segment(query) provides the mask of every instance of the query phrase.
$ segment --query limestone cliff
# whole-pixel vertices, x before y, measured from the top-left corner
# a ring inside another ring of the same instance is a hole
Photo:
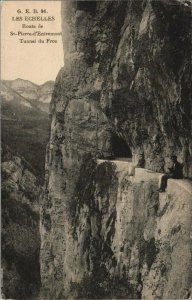
[[[62,1],[63,37],[65,65],[57,77],[51,103],[52,124],[50,141],[47,148],[46,179],[46,189],[41,210],[41,262],[42,298],[62,299],[66,297],[89,298],[143,298],[147,299],[182,298],[192,282],[191,266],[191,186],[190,181],[186,183],[187,188],[178,188],[178,183],[173,182],[173,188],[168,188],[167,193],[160,195],[156,191],[158,187],[158,178],[152,176],[146,181],[146,173],[131,178],[127,172],[119,172],[113,163],[96,164],[96,158],[114,156],[132,156],[133,162],[137,161],[140,154],[144,154],[146,168],[157,172],[166,171],[169,164],[169,155],[174,152],[183,163],[185,176],[191,176],[191,160],[192,150],[191,127],[190,51],[191,36],[190,23],[191,11],[190,2],[176,1],[158,1]]]

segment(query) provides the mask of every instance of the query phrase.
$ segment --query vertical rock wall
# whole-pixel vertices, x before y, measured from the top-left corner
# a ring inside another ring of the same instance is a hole
[[[185,5],[180,1],[173,1],[169,3],[162,1],[131,1],[109,2],[103,1],[98,3],[94,1],[86,2],[65,1],[62,5],[63,27],[63,36],[65,59],[65,68],[60,74],[52,102],[53,111],[60,111],[68,106],[68,102],[75,99],[97,103],[102,111],[97,112],[101,117],[103,112],[115,132],[123,137],[130,147],[134,156],[143,151],[146,155],[147,166],[156,170],[166,167],[168,156],[174,151],[186,165],[186,170],[189,174],[189,161],[191,157],[191,126],[190,122],[191,100],[190,64],[191,38],[191,10],[190,3]],[[102,129],[102,120],[99,120],[99,128]],[[60,90],[57,85],[61,85]]]
[[[150,181],[143,184],[141,179],[139,183],[130,183],[126,176],[120,182],[113,165],[96,167],[94,161],[95,157],[106,157],[114,154],[112,136],[116,135],[124,140],[132,152],[133,160],[137,160],[140,153],[144,153],[147,168],[158,172],[166,170],[169,163],[169,155],[174,152],[185,165],[185,175],[191,176],[191,136],[190,113],[191,109],[190,86],[190,18],[191,14],[190,3],[186,5],[178,1],[167,3],[163,1],[76,1],[62,1],[63,38],[65,65],[58,75],[51,103],[52,124],[50,141],[47,148],[46,177],[46,187],[41,212],[41,263],[42,291],[43,297],[61,299],[65,297],[93,297],[95,292],[98,298],[116,297],[134,298],[151,296],[155,298],[172,295],[174,283],[169,270],[163,271],[166,275],[160,278],[156,265],[170,263],[172,253],[168,245],[169,235],[165,236],[165,246],[158,242],[157,226],[162,226],[158,216],[159,202],[157,192],[157,182]],[[189,279],[192,274],[185,269],[188,279],[174,291],[179,298],[185,288],[189,288]],[[104,283],[100,282],[101,274],[105,275]],[[184,254],[186,261],[190,261],[190,255]],[[185,221],[191,219],[188,215],[183,217]],[[173,209],[171,213],[175,214],[179,212]],[[109,295],[110,286],[114,287]],[[186,233],[189,240],[189,228]]]

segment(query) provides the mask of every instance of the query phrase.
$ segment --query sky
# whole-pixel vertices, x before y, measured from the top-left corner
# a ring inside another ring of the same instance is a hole
[[[47,37],[40,37],[20,36],[11,36],[10,32],[16,32],[21,31],[25,33],[37,31],[41,30],[43,32],[61,32],[61,2],[56,0],[50,1],[16,1],[4,0],[1,5],[2,6],[1,15],[1,79],[8,80],[13,80],[19,78],[29,80],[37,84],[42,84],[49,80],[55,80],[59,70],[64,64],[64,58],[62,40],[62,36],[57,36],[57,43],[38,43],[39,38],[44,39],[46,42]],[[24,21],[25,17],[54,17],[56,21]],[[21,39],[36,39],[36,43],[22,43],[18,40]],[[30,25],[36,25],[36,29],[30,28],[22,28],[23,24],[27,26]],[[44,25],[42,29],[38,29],[38,24]],[[41,9],[48,11],[40,14]],[[22,18],[22,21],[16,21],[16,18]],[[39,13],[34,13],[35,8]],[[26,9],[30,9],[28,13],[26,13]],[[55,39],[55,37],[48,37],[51,39]],[[19,8],[21,12],[18,12]]]

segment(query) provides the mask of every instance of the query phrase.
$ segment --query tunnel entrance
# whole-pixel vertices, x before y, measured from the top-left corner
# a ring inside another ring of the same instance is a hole
[[[113,134],[111,137],[111,142],[112,150],[114,157],[120,159],[118,160],[125,159],[131,159],[132,157],[132,153],[130,148],[123,138],[119,137],[117,134]]]
[[[95,13],[96,7],[96,1],[77,1],[75,2],[76,4],[76,9],[79,10],[92,13],[93,14]]]

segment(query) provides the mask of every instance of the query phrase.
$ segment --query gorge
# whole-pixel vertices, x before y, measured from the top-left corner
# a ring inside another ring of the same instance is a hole
[[[3,250],[4,268],[7,272],[4,290],[7,295],[16,299],[36,298],[40,300],[51,299],[189,299],[192,295],[192,135],[191,126],[192,112],[191,89],[191,21],[192,2],[180,0],[77,1],[66,0],[61,2],[62,33],[65,62],[57,77],[52,95],[49,114],[51,119],[50,136],[46,151],[45,174],[44,189],[38,175],[42,173],[43,158],[40,165],[36,157],[36,145],[30,162],[33,168],[22,157],[18,157],[5,147],[3,164],[4,186],[4,246]],[[14,84],[17,92],[13,91],[13,83],[5,82],[4,87],[5,107],[24,104],[23,111],[27,110],[26,123],[41,110],[47,114],[47,99],[52,88],[52,82],[37,88],[26,81],[27,88],[23,88],[24,83],[19,78]],[[164,193],[159,193],[158,188],[162,174],[167,172],[171,164],[170,158],[173,154],[177,156],[179,162],[183,164],[184,179],[169,179],[167,189]],[[35,118],[35,130],[27,125],[28,132],[38,137],[38,142],[48,142],[47,124],[41,129]],[[16,113],[7,116],[5,111],[5,125],[21,114],[17,107]],[[21,268],[23,257],[27,257],[27,270],[32,272],[27,280],[25,269]],[[31,113],[34,103],[38,104],[37,108]],[[14,233],[17,228],[21,238]],[[10,239],[9,230],[15,237]],[[36,175],[33,169],[40,168]],[[40,230],[39,228],[39,208],[40,206]],[[14,97],[15,103],[9,102]],[[17,286],[22,287],[18,293]]]

